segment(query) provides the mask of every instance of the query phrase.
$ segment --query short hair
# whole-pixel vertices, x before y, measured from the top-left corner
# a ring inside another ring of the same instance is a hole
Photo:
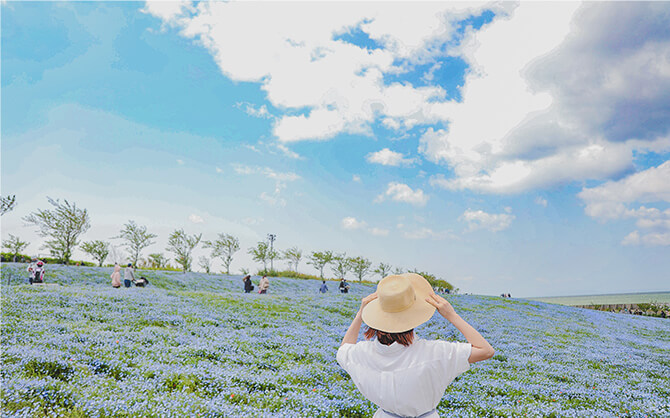
[[[410,346],[413,342],[414,336],[413,329],[406,331],[398,333],[391,333],[382,331],[366,326],[366,329],[364,333],[365,338],[368,340],[375,338],[383,345],[390,345],[395,342],[404,346]]]

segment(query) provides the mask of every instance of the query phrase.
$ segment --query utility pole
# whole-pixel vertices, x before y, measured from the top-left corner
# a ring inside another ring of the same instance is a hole
[[[273,251],[273,242],[275,241],[276,237],[276,235],[274,234],[268,234],[268,239],[270,243],[270,251],[271,255]],[[273,258],[271,258],[271,270],[275,270],[273,268]]]

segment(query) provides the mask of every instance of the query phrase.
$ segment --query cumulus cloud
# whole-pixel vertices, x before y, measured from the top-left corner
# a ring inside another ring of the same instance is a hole
[[[474,231],[472,230],[484,229],[495,232],[501,231],[508,228],[513,220],[515,219],[515,216],[509,213],[511,211],[505,211],[508,213],[490,214],[480,210],[475,210],[467,209],[458,220],[464,221],[468,224],[469,230]]]
[[[421,189],[413,190],[408,185],[395,182],[390,182],[387,187],[386,191],[378,196],[375,200],[377,202],[381,202],[387,199],[390,199],[394,201],[408,203],[420,207],[425,206],[429,198]]]
[[[327,140],[341,133],[371,135],[375,122],[403,136],[409,128],[422,127],[419,152],[431,161],[449,166],[450,177],[435,177],[434,185],[452,190],[472,190],[489,193],[518,193],[576,181],[605,180],[622,176],[633,169],[633,157],[642,150],[661,152],[670,150],[670,34],[666,29],[670,16],[670,3],[664,2],[537,2],[469,4],[461,3],[303,3],[201,2],[161,6],[149,2],[145,9],[208,50],[224,75],[232,80],[258,83],[277,113],[272,130],[278,141]],[[435,74],[454,55],[468,64],[459,100],[448,96]],[[463,21],[488,9],[496,13],[493,21],[476,30],[467,26],[463,36],[457,29]],[[388,76],[401,76],[419,65],[426,66],[421,85],[388,81]],[[378,46],[368,47],[344,40],[344,34],[361,33]],[[261,105],[253,105],[248,111],[264,118],[269,112]],[[379,161],[394,162],[390,149],[385,159],[377,155]]]
[[[193,223],[199,224],[200,223],[204,223],[204,219],[201,217],[195,214],[191,214],[189,217],[189,221]]]
[[[244,112],[251,116],[259,118],[270,119],[274,119],[274,116],[271,114],[269,112],[266,105],[257,106],[251,103],[245,102],[239,102],[234,105],[238,108],[244,110]]]
[[[387,148],[385,148],[379,151],[371,153],[366,156],[366,160],[371,163],[379,164],[389,166],[398,166],[403,165],[408,166],[414,164],[414,159],[407,158],[401,153],[392,151]]]
[[[535,198],[534,202],[538,205],[539,205],[543,207],[547,207],[547,200],[539,196]]]
[[[342,219],[341,224],[342,228],[349,230],[353,230],[365,228],[367,226],[366,222],[360,221],[353,217],[346,217]]]
[[[642,150],[666,151],[670,149],[667,138],[670,127],[670,34],[666,29],[670,8],[667,3],[541,3],[520,3],[507,18],[499,18],[478,32],[472,32],[460,46],[460,52],[472,67],[462,91],[463,102],[443,107],[443,115],[449,122],[448,128],[428,129],[422,137],[420,149],[429,160],[447,163],[456,173],[452,178],[440,178],[436,185],[452,190],[467,189],[491,193],[516,193],[584,179],[609,179],[632,170],[634,152]],[[534,33],[538,36],[528,37],[525,33]]]
[[[280,141],[327,140],[340,133],[370,134],[370,124],[381,118],[392,129],[408,128],[436,119],[431,109],[437,103],[445,100],[445,91],[438,85],[413,86],[408,83],[385,83],[383,75],[401,73],[444,53],[441,46],[453,39],[460,22],[489,8],[502,8],[497,5],[456,3],[300,3],[290,4],[272,3],[202,2],[190,8],[173,6],[168,10],[149,5],[144,9],[172,26],[179,27],[183,36],[195,39],[211,53],[223,73],[232,80],[259,83],[274,107],[288,111],[276,120],[274,133]],[[378,48],[369,48],[346,41],[340,36],[358,30],[378,44]]]
[[[632,232],[621,241],[623,245],[670,245],[670,209],[661,209],[657,207],[640,206],[636,208],[637,204],[670,203],[670,160],[656,166],[630,175],[618,181],[610,181],[598,186],[590,188],[584,188],[578,195],[585,204],[585,214],[602,222],[615,220],[632,219],[636,220],[636,225],[642,232],[636,230]]]
[[[364,231],[372,235],[377,236],[388,236],[390,232],[388,229],[376,227],[368,227],[367,222],[359,220],[353,217],[344,217],[341,222],[341,227],[346,230],[359,230]]]

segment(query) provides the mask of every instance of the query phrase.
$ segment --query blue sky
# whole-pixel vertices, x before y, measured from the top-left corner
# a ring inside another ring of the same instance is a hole
[[[28,253],[44,253],[39,236],[20,219],[37,208],[47,208],[46,196],[71,200],[91,211],[92,226],[82,240],[110,239],[129,218],[160,235],[148,252],[164,252],[168,234],[177,227],[212,240],[219,231],[239,236],[242,246],[231,268],[256,268],[245,250],[274,232],[278,249],[297,246],[305,252],[324,250],[360,255],[404,269],[416,268],[434,273],[467,292],[529,296],[668,290],[670,263],[670,111],[668,4],[423,4],[420,8],[401,3],[355,5],[259,3],[30,3],[2,3],[2,193],[17,195],[18,208],[2,217],[2,238],[11,233],[31,242]],[[314,272],[303,260],[300,271]],[[644,34],[634,29],[646,21]],[[194,258],[208,253],[200,248]]]

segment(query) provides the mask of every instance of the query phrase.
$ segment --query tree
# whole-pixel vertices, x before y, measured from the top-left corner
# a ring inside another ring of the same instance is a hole
[[[199,266],[208,274],[210,274],[211,266],[211,259],[205,256],[201,256],[199,259]]]
[[[203,234],[195,235],[196,234],[190,236],[185,233],[183,229],[179,229],[172,232],[169,237],[166,250],[175,254],[175,262],[180,265],[181,265],[184,273],[191,270],[192,258],[191,254],[194,248],[199,244]]]
[[[151,267],[157,269],[163,269],[167,267],[169,259],[162,254],[164,253],[153,253],[148,255],[148,261]]]
[[[95,241],[85,242],[81,245],[82,250],[90,255],[99,262],[99,266],[102,267],[104,261],[108,256],[110,251],[110,247],[109,243],[99,240],[93,240]]]
[[[333,266],[332,269],[336,274],[338,278],[345,278],[346,275],[353,267],[350,261],[351,260],[346,257],[346,253],[338,254],[333,257],[332,262]]]
[[[373,272],[379,274],[382,278],[386,277],[391,270],[391,265],[380,262],[379,266]]]
[[[454,289],[454,286],[450,283],[435,276],[427,272],[420,271],[416,268],[415,268],[409,272],[418,274],[422,276],[434,287],[446,288],[450,290],[450,291]]]
[[[0,196],[0,215],[3,215],[8,212],[14,209],[16,205],[16,197],[17,196],[14,195],[10,196]]]
[[[230,274],[230,266],[235,252],[239,251],[240,247],[239,239],[231,235],[227,234],[219,233],[217,239],[213,241],[204,241],[204,248],[212,248],[211,256],[214,258],[220,257],[226,270],[226,274]]]
[[[399,275],[403,274],[404,272],[404,270],[400,267],[396,267],[394,270],[394,274]]]
[[[263,270],[266,271],[267,269],[267,262],[272,259],[277,257],[277,252],[270,249],[269,243],[262,241],[258,242],[256,247],[252,247],[248,249],[248,254],[251,255],[253,260],[257,262],[263,263]]]
[[[66,200],[62,203],[58,200],[47,197],[48,202],[55,208],[52,210],[39,210],[22,219],[29,224],[32,224],[38,227],[40,236],[52,238],[46,241],[44,247],[50,250],[52,256],[68,264],[73,250],[78,244],[78,240],[79,236],[90,228],[90,219],[87,210],[77,208],[75,203],[71,203]]]
[[[372,263],[368,259],[361,257],[349,258],[352,265],[352,269],[359,281],[362,281],[363,277],[369,273]]]
[[[293,271],[298,271],[298,265],[302,257],[302,251],[295,247],[293,247],[283,252],[283,259],[287,260],[289,264],[289,269],[291,269],[291,265],[293,265]]]
[[[147,232],[147,226],[138,226],[134,221],[130,220],[120,232],[119,236],[113,238],[116,239],[123,239],[126,241],[124,245],[127,249],[130,255],[133,265],[136,265],[143,249],[155,243],[152,239],[157,237],[157,235]]]
[[[320,277],[323,278],[323,271],[324,267],[332,262],[334,257],[332,251],[326,251],[322,252],[313,252],[309,257],[308,264],[314,265],[314,268],[320,271]]]
[[[9,234],[9,238],[3,241],[2,244],[3,247],[8,249],[13,256],[13,262],[16,262],[17,257],[30,243],[21,241],[19,237],[12,235],[14,234]]]

